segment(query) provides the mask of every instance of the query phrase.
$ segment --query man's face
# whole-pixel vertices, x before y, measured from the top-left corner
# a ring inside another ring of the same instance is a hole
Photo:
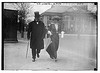
[[[35,17],[35,20],[38,21],[39,21],[39,17]]]

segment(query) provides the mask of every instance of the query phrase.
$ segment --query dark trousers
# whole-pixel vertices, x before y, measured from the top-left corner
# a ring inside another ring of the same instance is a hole
[[[32,48],[32,58],[35,59],[36,59],[36,54],[39,54],[40,53],[40,49],[38,49]]]

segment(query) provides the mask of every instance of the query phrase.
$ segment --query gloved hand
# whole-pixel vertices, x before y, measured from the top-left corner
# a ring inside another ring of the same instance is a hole
[[[51,31],[48,31],[48,34],[52,35]]]

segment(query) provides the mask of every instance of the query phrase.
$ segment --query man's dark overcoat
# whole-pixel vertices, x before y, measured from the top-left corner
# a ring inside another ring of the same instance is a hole
[[[45,33],[45,27],[43,22],[41,21],[36,22],[38,21],[33,21],[29,23],[28,31],[27,36],[30,37],[30,48],[35,49],[43,49],[44,47],[44,40],[43,40],[45,36],[46,31]]]

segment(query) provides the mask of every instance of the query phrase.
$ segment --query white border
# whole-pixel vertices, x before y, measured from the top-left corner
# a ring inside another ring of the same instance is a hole
[[[99,21],[100,18],[99,19],[100,11],[99,11],[100,10],[99,7],[100,7],[100,0],[80,0],[80,1],[79,0],[0,0],[1,2],[33,2],[34,1],[34,2],[98,2],[98,71],[81,71],[82,72],[84,73],[84,72],[94,73],[94,72],[99,72],[100,71],[100,63],[99,62],[100,62],[100,58],[99,57],[100,57],[100,50],[99,50],[100,48],[99,45],[100,44],[99,41],[100,39],[99,39],[100,33],[99,32],[100,32],[100,29],[99,28],[100,28]],[[30,73],[33,72],[33,71],[1,71],[2,73],[11,73],[11,72],[15,72],[16,73],[16,72],[21,72],[21,73],[23,72],[26,73],[26,72]],[[55,71],[42,71],[42,72],[55,72]],[[70,73],[70,72],[76,72],[77,73],[77,71],[67,71],[68,72]],[[0,26],[0,34],[2,34],[1,32],[3,31],[1,31],[1,26]],[[57,72],[66,72],[66,71],[57,71]],[[0,36],[0,41],[2,41],[1,36]],[[3,45],[0,43],[0,48]],[[34,72],[41,72],[41,71],[34,71]],[[1,17],[0,17],[0,23],[1,23]],[[1,16],[1,11],[0,11],[0,16]],[[0,50],[0,55],[1,55],[1,50]],[[1,68],[1,63],[0,63],[0,68]],[[0,5],[0,9],[1,9],[1,5]],[[80,73],[80,71],[78,71]],[[1,58],[1,56],[0,57]],[[1,25],[2,25],[2,24]]]

